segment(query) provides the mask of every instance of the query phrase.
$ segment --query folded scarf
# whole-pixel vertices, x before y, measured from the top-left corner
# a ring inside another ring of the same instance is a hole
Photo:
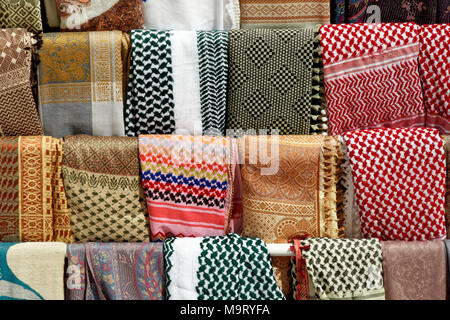
[[[450,23],[450,5],[448,2],[448,0],[437,0],[439,1],[437,17],[437,23]]]
[[[140,155],[142,184],[146,195],[149,214],[151,235],[153,240],[159,239],[163,240],[170,236],[208,236],[223,235],[229,232],[240,232],[238,223],[234,220],[239,219],[239,212],[233,213],[233,198],[241,196],[237,193],[236,181],[237,175],[237,148],[235,139],[214,137],[167,135],[169,136],[145,135],[139,137],[139,151]],[[234,229],[237,224],[238,230]]]
[[[228,68],[228,33],[224,31],[159,31],[133,30],[131,36],[132,48],[127,100],[125,110],[125,118],[126,134],[130,136],[136,136],[140,134],[195,134],[224,135]]]
[[[253,238],[241,238],[234,233],[227,236],[198,238],[170,238],[164,242],[164,253],[166,276],[166,295],[169,300],[284,300],[283,295],[275,281],[268,251],[265,244],[261,239]]]
[[[64,300],[64,265],[66,245],[62,243],[0,243],[0,300]]]
[[[78,32],[48,33],[43,35],[43,45],[40,51],[39,86],[40,111],[45,133],[55,137],[78,134],[88,134],[106,136],[124,135],[123,112],[123,68],[126,63],[128,47],[127,35],[119,31],[111,32]]]
[[[240,0],[241,24],[241,28],[287,28],[312,27],[317,24],[330,24],[330,0],[268,0]]]
[[[450,238],[450,136],[443,136],[444,142],[445,142],[444,149],[445,147],[446,161],[446,165],[447,163],[446,170],[447,168],[446,175],[446,181],[445,202],[446,220],[447,238]]]
[[[307,284],[310,288],[310,299],[331,300],[385,300],[385,292],[383,284],[382,251],[381,241],[374,239],[365,239],[361,240],[316,238],[318,239],[306,239],[301,241],[302,246],[310,248],[301,250],[301,255],[305,259],[308,278]]]
[[[427,114],[426,121],[427,127],[433,127],[439,129],[441,134],[450,134],[450,49],[449,45],[450,41],[450,24],[438,24],[434,25],[421,26],[421,46],[419,58],[420,68],[420,73],[424,96],[424,102]]]
[[[31,82],[32,56],[32,50],[33,42],[32,35],[24,29],[0,29],[0,135],[12,136],[27,135],[42,135],[43,132],[32,91]]]
[[[445,0],[429,0],[425,1],[417,0],[403,0],[399,1],[381,0],[350,0],[347,11],[347,23],[391,23],[414,22],[420,24],[429,24],[436,23],[438,6],[438,1],[447,1]]]
[[[41,15],[41,11],[40,0],[0,0],[0,29],[5,28],[23,28],[28,30],[28,31],[37,33],[43,30]]]
[[[125,32],[129,32],[134,29],[138,29],[142,28],[144,22],[143,11],[143,4],[142,0],[60,0],[55,0],[58,14],[60,18],[60,27],[62,30],[99,31],[110,31],[117,30]]]
[[[46,19],[43,19],[43,21],[46,25],[46,27],[55,29],[59,29],[60,27],[60,22],[61,22],[57,12],[56,0],[44,0],[44,5],[45,15]]]
[[[344,134],[353,176],[356,197],[361,223],[361,232],[364,237],[374,237],[384,240],[427,240],[442,239],[446,237],[445,220],[445,190],[446,168],[443,140],[436,129],[420,128],[414,129],[380,129],[355,131]]]
[[[384,278],[387,300],[446,300],[446,262],[447,258],[443,241],[415,241],[411,242],[389,241],[382,242],[383,264]]]
[[[227,128],[235,130],[279,130],[279,134],[309,134],[311,130],[312,88],[314,45],[315,34],[314,29],[280,30],[236,30],[230,32],[230,68],[227,119]]]
[[[327,111],[329,122],[329,132],[334,135],[357,129],[367,129],[381,127],[401,127],[424,126],[425,118],[422,91],[418,72],[419,38],[420,26],[409,23],[407,24],[362,24],[328,25],[321,28]]]
[[[110,137],[72,136],[65,137],[63,146],[64,154],[62,173],[69,208],[71,212],[71,222],[75,241],[110,242],[141,242],[150,240],[148,216],[145,200],[145,196],[141,185],[138,153],[138,139],[129,137]]]
[[[319,136],[281,136],[277,138],[268,136],[250,136],[239,139],[240,158],[242,162],[243,202],[243,236],[260,238],[269,243],[288,243],[295,237],[304,234],[308,234],[314,237],[329,237],[334,238],[343,235],[343,230],[339,230],[337,210],[336,185],[339,178],[339,171],[337,166],[339,154],[337,150],[340,146],[335,138]],[[281,288],[287,296],[291,290],[291,283],[289,275],[290,265],[289,258],[277,257],[273,259],[276,277]]]
[[[346,19],[346,0],[332,0],[330,1],[331,17],[331,23],[334,24],[341,24],[345,23]]]
[[[4,137],[0,138],[0,170],[2,174],[0,180],[0,242],[40,242],[53,241],[70,242],[72,238],[70,223],[70,217],[61,176],[62,150],[62,140],[44,136],[34,137],[18,137],[10,138]]]
[[[67,270],[67,288],[66,295],[68,300],[164,300],[164,289],[165,276],[164,272],[163,243],[148,243],[144,244],[130,243],[86,243],[84,244],[71,244],[67,246],[68,265]]]
[[[194,6],[191,0],[143,0],[144,14],[144,25],[145,29],[162,30],[220,30],[239,29],[239,0],[196,0]]]

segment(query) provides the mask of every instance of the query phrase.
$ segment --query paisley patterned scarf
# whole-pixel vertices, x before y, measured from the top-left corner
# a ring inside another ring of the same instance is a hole
[[[61,174],[62,156],[62,140],[44,136],[30,136],[28,137],[0,138],[0,170],[2,174],[0,180],[2,188],[0,188],[0,241],[7,242],[45,242],[49,241],[70,242],[72,238],[69,212]]]
[[[265,244],[261,239],[253,238],[241,238],[236,234],[231,234],[227,236],[198,238],[170,238],[164,242],[164,256],[167,282],[166,283],[167,299],[172,300],[284,300],[283,295],[275,281],[268,251]]]
[[[67,246],[67,257],[68,261],[67,274],[67,286],[66,295],[68,300],[163,300],[165,296],[164,288],[165,282],[163,251],[163,243],[149,243],[145,244],[129,243],[88,243],[84,244],[72,244]]]

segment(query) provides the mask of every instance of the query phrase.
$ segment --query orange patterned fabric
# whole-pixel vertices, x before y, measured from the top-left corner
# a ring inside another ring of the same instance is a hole
[[[279,136],[275,138],[259,136],[241,138],[239,142],[240,156],[243,163],[242,168],[243,196],[243,237],[258,237],[269,243],[288,243],[300,235],[308,234],[312,237],[325,237],[336,238],[341,236],[339,229],[338,222],[336,191],[338,155],[338,142],[336,138],[320,136]],[[276,278],[283,292],[287,295],[291,292],[290,263],[289,258],[275,257],[273,261]],[[257,155],[250,150],[258,150],[256,161],[251,157]],[[273,173],[265,172],[270,167],[275,168]],[[278,156],[271,153],[277,150],[276,145],[278,145]],[[265,153],[269,161],[262,160]]]
[[[70,223],[70,218],[61,175],[62,157],[62,140],[44,136],[30,136],[28,137],[0,138],[0,170],[1,174],[0,203],[0,241],[7,242],[44,242],[48,241],[71,242],[72,237]]]
[[[319,24],[330,24],[330,0],[240,0],[241,24],[241,28],[285,28],[310,27]]]

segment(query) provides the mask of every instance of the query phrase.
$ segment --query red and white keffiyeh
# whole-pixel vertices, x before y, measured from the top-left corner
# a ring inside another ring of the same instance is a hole
[[[355,187],[355,191],[361,222],[361,230],[363,237],[374,237],[383,240],[423,240],[444,239],[446,235],[445,220],[445,190],[446,168],[444,148],[444,143],[437,130],[429,128],[398,128],[396,129],[386,129],[364,130],[349,132],[343,135],[346,143]]]
[[[419,57],[420,73],[424,94],[424,100],[427,117],[426,121],[427,127],[433,127],[438,129],[442,135],[450,135],[450,24],[436,24],[432,25],[421,26],[421,48]]]
[[[413,23],[390,24],[350,24],[326,25],[321,27],[321,43],[323,50],[324,76],[330,134],[334,135],[358,129],[367,129],[383,127],[423,127],[425,123],[425,115],[422,92],[418,69],[418,59],[420,44],[419,32],[421,27]]]

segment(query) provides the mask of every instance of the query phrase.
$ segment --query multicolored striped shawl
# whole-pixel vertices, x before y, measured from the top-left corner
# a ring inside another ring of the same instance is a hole
[[[62,158],[62,140],[44,136],[27,137],[0,137],[0,241],[7,242],[44,242],[51,241],[70,242],[72,238],[69,212],[61,174]]]
[[[67,286],[66,295],[68,300],[163,300],[165,295],[164,289],[165,279],[163,253],[163,243],[148,243],[144,244],[130,243],[86,243],[84,244],[71,244],[67,246],[68,265],[67,270]]]
[[[235,224],[232,217],[233,209],[233,197],[239,197],[233,190],[238,190],[234,185],[237,167],[237,148],[235,140],[222,137],[194,136],[164,135],[140,135],[139,140],[139,153],[140,153],[142,185],[146,194],[149,214],[151,235],[153,240],[159,239],[163,240],[169,236],[200,236],[223,235],[233,230]]]

